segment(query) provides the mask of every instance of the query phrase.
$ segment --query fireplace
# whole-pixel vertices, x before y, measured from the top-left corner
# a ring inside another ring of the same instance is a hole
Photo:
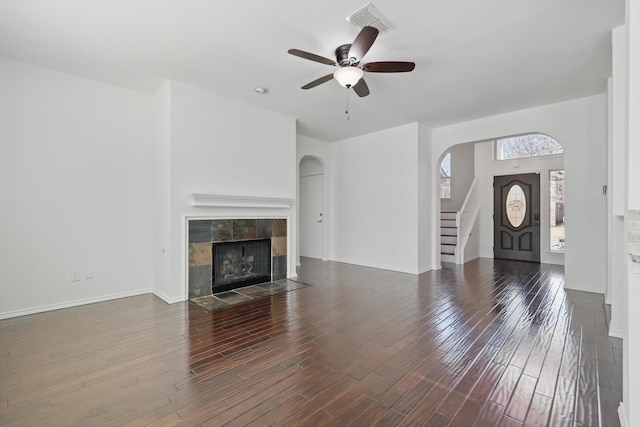
[[[213,246],[224,243],[246,242],[258,240],[269,240],[270,248],[268,255],[269,268],[265,267],[265,271],[262,276],[270,275],[269,282],[286,278],[288,261],[287,250],[287,218],[253,218],[201,219],[188,220],[188,297],[192,298],[209,295],[213,292],[221,292],[220,288],[214,285]],[[254,249],[244,247],[244,257],[254,255],[253,268],[246,264],[241,267],[251,269],[250,273],[255,273],[263,265],[256,265],[255,255],[247,252]],[[246,280],[240,280],[240,286],[248,285]],[[228,282],[221,286],[229,286]],[[247,260],[239,262],[250,262]]]
[[[216,242],[212,244],[212,293],[220,292],[254,284],[267,282],[271,281],[271,238],[237,241]]]

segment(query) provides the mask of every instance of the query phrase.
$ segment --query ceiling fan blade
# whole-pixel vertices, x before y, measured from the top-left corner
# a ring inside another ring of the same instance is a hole
[[[379,33],[379,30],[374,27],[369,26],[365,26],[356,37],[350,48],[348,55],[349,58],[356,58],[357,61],[360,61],[365,55],[371,47]]]
[[[362,77],[352,88],[356,94],[360,97],[364,97],[370,94],[369,89],[364,79]]]
[[[328,74],[313,81],[303,86],[302,85],[302,89],[309,89],[317,86],[333,79],[333,74]]]
[[[411,62],[393,61],[382,61],[380,62],[371,62],[363,65],[362,69],[367,72],[389,73],[400,72],[408,72],[413,71],[415,67],[415,63]]]
[[[309,60],[321,63],[328,65],[333,65],[333,66],[337,65],[335,61],[315,54],[296,49],[289,49],[288,52],[289,54],[303,58]]]

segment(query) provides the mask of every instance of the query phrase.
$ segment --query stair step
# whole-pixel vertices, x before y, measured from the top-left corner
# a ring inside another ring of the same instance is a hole
[[[456,246],[455,244],[441,244],[441,254],[447,254],[454,255]]]
[[[456,245],[457,243],[457,236],[441,235],[441,244],[451,244]]]
[[[452,236],[457,237],[457,228],[441,228],[441,236]]]
[[[453,212],[443,211],[442,210],[440,219],[451,219],[455,220],[457,212]]]
[[[441,219],[440,223],[441,225],[441,227],[457,227],[456,220],[454,219]]]
[[[440,221],[441,241],[441,262],[451,263],[455,263],[455,251],[457,243],[457,238],[458,230],[456,220],[457,212],[453,211],[441,211]]]
[[[441,261],[444,262],[455,263],[455,256],[453,255],[445,254],[441,254]]]

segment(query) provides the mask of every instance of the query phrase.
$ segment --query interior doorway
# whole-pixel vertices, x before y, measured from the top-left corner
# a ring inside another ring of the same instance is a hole
[[[540,175],[535,173],[517,175],[499,176],[494,176],[494,258],[535,262],[540,262]]]
[[[322,164],[316,157],[306,156],[300,161],[300,177],[299,181],[300,201],[300,256],[321,259],[323,258],[324,211],[323,201],[324,197],[324,173]]]

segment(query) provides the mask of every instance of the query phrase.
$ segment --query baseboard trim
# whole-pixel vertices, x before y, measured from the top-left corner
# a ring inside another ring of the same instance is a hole
[[[156,290],[152,290],[151,293],[152,293],[156,296],[161,299],[168,304],[172,304],[185,301],[187,299],[184,297],[169,297],[161,292]]]
[[[609,328],[608,335],[611,337],[617,338],[624,339],[624,335],[623,331],[616,329]]]
[[[478,255],[472,255],[474,256],[470,256],[470,257],[465,259],[464,262],[465,263],[472,261],[481,257]]]
[[[418,270],[418,275],[434,270],[436,269],[430,266],[429,267],[425,267],[421,269]]]
[[[138,290],[106,295],[98,297],[89,298],[54,304],[30,308],[28,309],[16,310],[3,313],[0,313],[0,319],[5,319],[56,310],[66,308],[112,300],[151,293],[152,289],[138,289]]]
[[[618,413],[620,424],[621,427],[630,427],[628,423],[627,422],[625,414],[625,407],[624,402],[621,402],[619,406],[618,407]]]

